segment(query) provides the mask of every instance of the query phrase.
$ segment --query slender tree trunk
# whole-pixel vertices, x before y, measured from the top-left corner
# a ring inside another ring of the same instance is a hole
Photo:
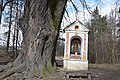
[[[96,37],[97,39],[96,35],[95,28],[94,26],[94,46],[95,58],[95,63],[98,63],[98,53],[97,50],[98,52],[97,47],[97,42]]]
[[[103,43],[103,38],[104,40],[102,28],[101,29],[101,40],[100,38],[101,42],[101,52],[102,62],[100,63],[104,63],[106,61],[104,59],[105,53],[103,49],[104,48]],[[104,33],[104,35],[105,35],[105,34]]]
[[[115,63],[115,32],[116,34],[115,29],[115,24],[114,26],[113,30],[114,29],[113,35],[113,39],[112,52],[112,56],[111,54],[112,59],[111,63]]]
[[[17,48],[18,44],[17,46],[18,42],[18,38],[19,32],[18,21],[18,17],[19,19],[18,14],[18,0],[17,0],[17,1],[16,5],[17,3],[16,11],[16,49],[15,47],[16,51],[14,56],[16,59],[17,55]]]
[[[15,25],[13,35],[13,51],[12,51],[14,56],[15,52],[14,54],[15,51],[15,44],[14,46],[15,42],[15,37],[16,33],[15,29],[16,27],[16,23]],[[14,57],[13,55],[14,59],[16,58]]]
[[[113,27],[113,38],[112,36],[113,40],[112,51],[112,56],[111,54],[112,59],[111,63],[115,63],[115,44],[116,40],[115,42],[116,34],[115,36],[116,32],[116,23],[115,25],[116,21],[116,8],[115,10],[115,16],[114,20],[115,20]]]
[[[1,23],[2,14],[3,8],[2,10],[3,6],[3,0],[1,0],[0,7],[0,25]]]
[[[15,55],[15,59],[17,57],[18,51],[18,42],[19,30],[18,26],[17,24],[17,28],[16,37],[16,46],[15,50],[16,48],[15,52],[16,50]]]
[[[10,35],[12,22],[12,9],[13,5],[11,1],[10,6],[10,15],[9,28],[7,41],[7,52],[9,49],[10,39]]]

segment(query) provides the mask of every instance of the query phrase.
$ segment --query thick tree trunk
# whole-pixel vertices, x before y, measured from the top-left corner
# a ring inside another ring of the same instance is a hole
[[[11,73],[9,72],[9,74],[5,75],[3,75],[5,72],[1,70],[2,71],[0,78],[1,79],[5,78],[6,77],[12,75],[10,74],[15,74],[17,72],[21,72],[21,75],[23,72],[23,74],[28,77],[24,77],[24,79],[33,80],[36,78],[41,78],[47,75],[47,73],[51,71],[52,69],[52,63],[54,59],[55,55],[56,42],[57,40],[59,29],[60,24],[64,10],[67,0],[26,0],[25,3],[25,12],[24,14],[25,26],[21,28],[23,32],[23,36],[22,51],[12,65],[10,66],[10,64],[5,68],[3,69],[5,70],[9,67],[12,67],[12,69],[15,67],[16,70],[11,71]],[[16,68],[17,68],[16,66],[21,67],[17,69]],[[10,71],[9,68],[7,71]]]

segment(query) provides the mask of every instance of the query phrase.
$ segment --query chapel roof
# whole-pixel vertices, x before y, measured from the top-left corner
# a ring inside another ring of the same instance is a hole
[[[63,29],[64,31],[70,27],[76,24],[77,23],[79,23],[80,24],[90,31],[87,27],[85,27],[85,25],[81,22],[79,20],[75,20],[75,21],[71,23]]]

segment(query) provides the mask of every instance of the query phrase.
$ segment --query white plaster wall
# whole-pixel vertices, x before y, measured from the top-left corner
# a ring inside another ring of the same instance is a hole
[[[88,61],[86,60],[87,61],[75,60],[76,59],[72,60],[74,59],[70,59],[68,60],[64,60],[64,68],[70,70],[88,70]]]

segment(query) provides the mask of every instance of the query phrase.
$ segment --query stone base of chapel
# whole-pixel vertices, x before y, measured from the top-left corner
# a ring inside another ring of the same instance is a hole
[[[79,59],[64,59],[63,64],[64,68],[68,70],[88,70],[88,60],[84,61]]]

